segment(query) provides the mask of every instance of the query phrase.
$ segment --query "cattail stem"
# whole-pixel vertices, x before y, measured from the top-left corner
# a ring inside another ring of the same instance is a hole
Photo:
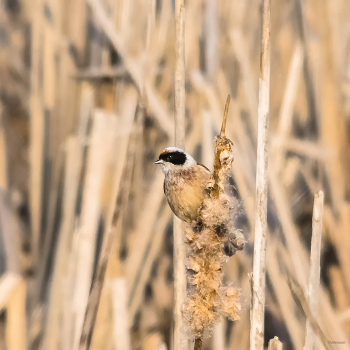
[[[263,0],[263,19],[260,76],[259,83],[258,125],[257,163],[256,178],[256,195],[255,218],[254,257],[253,267],[251,313],[250,344],[250,350],[262,350],[264,343],[264,320],[265,298],[265,278],[266,264],[265,260],[266,246],[267,220],[267,198],[268,192],[267,187],[268,139],[269,101],[270,77],[270,0]]]
[[[202,350],[202,338],[197,338],[195,339],[194,350]]]

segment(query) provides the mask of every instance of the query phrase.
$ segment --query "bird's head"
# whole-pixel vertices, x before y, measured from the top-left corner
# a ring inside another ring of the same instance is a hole
[[[163,150],[155,164],[159,164],[161,166],[162,170],[165,174],[170,171],[174,171],[187,169],[192,166],[197,164],[193,157],[192,157],[187,153],[181,149],[176,147],[168,147]]]

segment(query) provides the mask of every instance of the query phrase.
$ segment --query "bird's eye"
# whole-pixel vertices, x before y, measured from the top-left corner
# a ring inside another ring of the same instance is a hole
[[[174,152],[170,154],[166,154],[164,157],[164,160],[167,162],[171,163],[175,165],[182,165],[185,163],[186,159],[186,158],[185,154],[178,152]]]

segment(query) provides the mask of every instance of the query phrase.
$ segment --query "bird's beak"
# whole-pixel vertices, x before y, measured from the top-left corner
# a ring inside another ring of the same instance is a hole
[[[155,164],[161,164],[165,162],[162,160],[158,160],[153,163]]]

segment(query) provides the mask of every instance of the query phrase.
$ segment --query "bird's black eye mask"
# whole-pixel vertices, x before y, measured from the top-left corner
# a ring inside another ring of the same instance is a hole
[[[160,160],[171,163],[175,165],[183,165],[186,161],[186,156],[185,154],[181,152],[176,151],[174,152],[164,153],[160,154],[159,159]]]

